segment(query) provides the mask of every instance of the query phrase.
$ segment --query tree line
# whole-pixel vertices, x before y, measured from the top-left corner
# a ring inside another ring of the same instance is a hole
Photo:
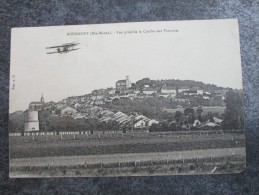
[[[183,86],[191,88],[195,87],[199,87],[200,89],[207,90],[218,90],[225,89],[229,89],[231,88],[227,88],[219,87],[213,84],[206,84],[202,82],[198,81],[190,80],[178,80],[173,79],[157,80],[152,80],[149,78],[144,78],[134,83],[133,82],[133,87],[136,88],[142,88],[145,86],[143,85],[148,85],[152,87],[161,87],[165,85],[168,86],[172,86],[179,87]]]

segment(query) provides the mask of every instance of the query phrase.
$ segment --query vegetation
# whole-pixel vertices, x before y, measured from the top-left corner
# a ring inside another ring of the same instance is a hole
[[[222,115],[217,112],[205,112],[201,106],[196,109],[193,109],[192,105],[184,105],[186,109],[181,109],[172,113],[164,111],[164,108],[174,109],[178,106],[178,102],[176,102],[171,99],[160,97],[142,98],[131,100],[133,99],[126,98],[114,99],[111,103],[103,105],[103,107],[115,112],[120,111],[129,115],[136,113],[142,114],[152,119],[157,119],[161,123],[152,125],[149,131],[170,131],[196,129],[194,124],[195,120],[202,122],[210,121],[211,122],[215,122],[213,117],[216,117],[224,120],[221,128],[226,129],[243,129],[244,124],[243,107],[242,92],[237,90],[229,90],[226,95],[225,101],[226,109]],[[79,119],[74,119],[70,116],[63,116],[53,115],[50,110],[43,110],[45,109],[39,111],[40,131],[79,131],[92,130],[90,131],[99,130],[115,130],[122,129],[124,130],[131,129],[131,124],[122,126],[117,121],[110,121],[106,123],[101,123],[99,120],[97,115],[86,119],[85,118]],[[9,115],[9,128],[10,132],[22,132],[24,128],[24,118],[22,110]],[[145,79],[135,85],[141,85],[144,83],[149,83],[153,85],[156,83],[151,80]],[[173,82],[175,80],[169,80]]]
[[[43,131],[76,131],[95,130],[99,130],[104,129],[103,125],[99,120],[95,118],[91,118],[85,119],[86,118],[78,119],[74,119],[70,116],[62,116],[64,117],[58,116],[53,116],[49,111],[45,110],[40,110],[39,113],[40,129]]]
[[[11,133],[18,132],[22,132],[24,128],[24,112],[22,111],[19,111],[9,114],[9,132]]]
[[[242,92],[235,90],[231,90],[227,92],[225,101],[226,105],[226,110],[224,114],[223,129],[243,129],[244,125],[243,104]]]
[[[47,136],[47,140],[45,136],[35,136],[33,141],[32,136],[18,137],[10,137],[10,158],[25,158],[49,156],[55,156],[94,155],[108,154],[137,153],[165,152],[191,150],[200,149],[227,148],[244,147],[245,144],[244,139],[244,135],[236,132],[227,134],[208,134],[196,135],[194,131],[186,134],[180,132],[176,134],[175,132],[170,132],[166,133],[144,133],[136,133],[133,135],[129,132],[122,137],[120,133],[114,134],[101,134],[99,139],[98,134],[88,135],[76,135],[75,140],[73,135],[63,135],[62,140],[60,136]],[[20,147],[22,143],[23,147]]]
[[[177,87],[178,86],[182,86],[191,88],[198,87],[201,89],[206,90],[213,90],[230,89],[228,88],[218,87],[218,86],[211,84],[206,84],[202,82],[190,80],[178,80],[173,79],[161,80],[152,80],[148,78],[144,78],[144,79],[138,81],[132,85],[134,89],[135,88],[140,88],[140,89],[144,87],[144,85],[148,85],[151,87],[161,87],[165,85],[168,86],[173,86]]]

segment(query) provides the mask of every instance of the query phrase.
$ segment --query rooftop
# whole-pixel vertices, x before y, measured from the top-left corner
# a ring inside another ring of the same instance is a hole
[[[184,91],[184,93],[197,93],[197,90],[187,90],[189,91]]]
[[[43,104],[43,102],[39,102],[34,101],[34,102],[29,103],[31,104]]]
[[[115,83],[126,83],[126,80],[119,80]]]

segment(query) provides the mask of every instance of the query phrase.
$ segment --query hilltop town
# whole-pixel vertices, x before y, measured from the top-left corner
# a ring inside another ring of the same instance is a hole
[[[11,123],[14,132],[21,128],[27,131],[52,131],[57,130],[57,128],[70,130],[79,129],[92,129],[109,130],[120,129],[125,131],[136,129],[145,129],[153,131],[161,130],[161,131],[185,129],[221,129],[224,118],[226,93],[231,89],[189,80],[182,81],[180,80],[151,80],[147,78],[140,80],[135,83],[131,83],[128,75],[124,80],[118,80],[113,88],[100,89],[94,90],[90,93],[85,95],[69,97],[57,102],[45,102],[43,94],[40,101],[32,102],[29,104],[27,112],[33,112],[39,115],[39,120],[33,121],[25,120],[25,127],[20,124],[14,124],[18,121],[12,121],[12,114],[10,115]],[[237,127],[240,127],[241,119],[237,117]]]

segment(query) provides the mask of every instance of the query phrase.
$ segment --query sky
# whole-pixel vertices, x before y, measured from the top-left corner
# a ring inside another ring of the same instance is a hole
[[[78,25],[68,26],[13,28],[11,36],[11,58],[10,81],[10,94],[9,113],[19,110],[26,110],[31,101],[39,101],[43,92],[45,102],[52,101],[59,101],[70,96],[84,95],[95,89],[114,87],[117,80],[125,79],[127,74],[133,83],[143,78],[158,79],[169,79],[194,80],[221,86],[242,89],[242,78],[238,23],[236,19],[223,20],[170,21],[164,22],[146,22],[88,25]],[[46,54],[47,52],[56,51],[45,48],[72,42],[78,42],[78,50],[62,54]]]

